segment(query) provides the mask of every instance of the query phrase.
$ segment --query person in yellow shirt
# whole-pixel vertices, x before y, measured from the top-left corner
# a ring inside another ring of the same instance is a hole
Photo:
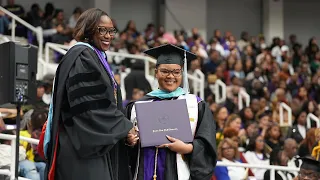
[[[20,143],[26,150],[26,158],[31,161],[34,161],[34,156],[33,151],[30,144],[26,141],[20,141]],[[20,136],[27,137],[27,138],[31,138],[31,134],[27,131],[29,130],[21,130],[20,132]]]
[[[36,110],[32,113],[31,118],[26,119],[26,127],[22,130],[20,131],[20,135],[25,137],[39,139],[39,135],[41,131],[42,127],[45,122],[47,118],[47,111],[45,110]],[[36,168],[40,175],[40,180],[44,180],[44,173],[46,164],[45,164],[43,159],[39,157],[37,151],[37,147],[36,145],[32,145],[29,143],[25,141],[20,141],[21,145],[26,149],[26,159],[27,159],[35,163]]]

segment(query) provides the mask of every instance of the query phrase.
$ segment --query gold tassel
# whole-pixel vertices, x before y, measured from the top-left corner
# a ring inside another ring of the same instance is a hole
[[[155,164],[154,171],[153,180],[156,180],[157,178],[156,171],[157,173],[157,162],[158,152],[158,148],[156,148],[155,157]]]

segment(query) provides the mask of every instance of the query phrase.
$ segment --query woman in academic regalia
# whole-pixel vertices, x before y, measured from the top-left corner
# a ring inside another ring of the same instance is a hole
[[[159,89],[152,91],[145,96],[139,101],[154,101],[173,100],[186,98],[191,128],[194,139],[192,143],[185,143],[174,137],[166,137],[171,143],[161,145],[157,147],[148,147],[142,148],[137,144],[129,154],[131,157],[131,167],[135,180],[190,180],[208,180],[212,177],[214,168],[216,164],[216,154],[215,123],[213,119],[212,113],[208,105],[198,97],[188,93],[187,64],[187,57],[189,60],[196,59],[195,55],[173,45],[169,44],[151,49],[144,53],[157,59],[155,74],[159,85]],[[136,117],[134,101],[127,106],[126,114],[133,122],[136,121]],[[181,89],[182,79],[184,88]],[[189,104],[193,100],[193,104]]]
[[[130,179],[128,160],[126,156],[126,148],[125,144],[130,132],[134,132],[133,125],[125,116],[122,112],[122,103],[120,89],[114,78],[113,74],[107,61],[105,51],[107,51],[116,32],[112,22],[106,13],[99,9],[94,8],[86,11],[80,16],[75,28],[74,38],[79,42],[71,48],[64,57],[57,70],[55,80],[52,101],[50,108],[49,117],[46,126],[43,146],[44,150],[44,154],[47,160],[47,179],[52,180],[125,180]],[[136,138],[132,138],[127,144],[133,144]]]

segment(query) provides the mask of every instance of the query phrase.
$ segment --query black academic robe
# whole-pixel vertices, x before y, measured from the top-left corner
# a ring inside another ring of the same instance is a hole
[[[215,123],[213,119],[212,113],[208,105],[203,101],[198,102],[198,121],[195,136],[193,143],[193,152],[184,156],[187,158],[187,163],[189,164],[191,180],[210,180],[217,161],[215,132]],[[178,180],[176,161],[176,153],[166,148],[165,173],[165,180]],[[131,171],[134,174],[137,167],[138,148],[137,146],[133,148],[129,154],[130,158]],[[137,180],[144,180],[144,156],[143,151],[140,151],[139,163]],[[133,102],[127,105],[126,114],[128,118],[131,117],[131,111],[134,104]],[[149,96],[144,96],[140,101],[155,100],[161,100],[157,98]]]
[[[300,133],[298,129],[298,125],[293,125],[288,131],[287,137],[290,138],[291,138],[295,139],[298,144],[300,144],[303,140],[304,139]]]
[[[120,89],[118,88],[117,95],[118,103],[117,105],[111,78],[103,66],[95,52],[90,48],[86,46],[73,46],[64,57],[57,70],[55,81],[53,101],[53,116],[51,138],[48,150],[47,174],[53,165],[54,153],[56,148],[55,180],[123,180],[130,179],[129,172],[128,157],[126,153],[125,139],[129,131],[133,126],[131,122],[125,117],[123,113]]]
[[[290,180],[294,178],[295,177],[294,174],[293,174],[289,172],[280,171],[276,171],[275,174],[275,180]],[[264,175],[264,180],[270,180],[271,178],[271,171],[269,170],[267,170]],[[284,178],[281,177],[283,176]]]

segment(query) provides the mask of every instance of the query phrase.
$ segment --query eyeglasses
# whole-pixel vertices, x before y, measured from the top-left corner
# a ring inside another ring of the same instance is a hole
[[[117,30],[114,28],[99,27],[97,27],[97,29],[100,35],[105,36],[108,32],[110,36],[115,36],[117,34]]]
[[[166,77],[170,75],[171,74],[175,77],[180,77],[182,73],[182,70],[180,69],[169,70],[167,69],[159,69],[160,73],[162,76],[166,76]]]

